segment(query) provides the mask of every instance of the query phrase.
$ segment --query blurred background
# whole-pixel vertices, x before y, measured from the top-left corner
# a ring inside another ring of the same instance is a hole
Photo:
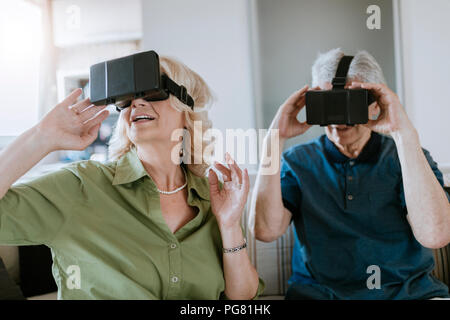
[[[214,92],[217,100],[210,111],[214,126],[220,130],[231,129],[267,128],[280,105],[294,91],[311,81],[311,66],[318,54],[340,46],[349,55],[361,49],[369,51],[381,65],[390,88],[397,92],[420,135],[422,145],[430,151],[444,173],[450,173],[450,104],[447,93],[450,87],[450,0],[226,0],[0,0],[0,149],[15,137],[38,122],[54,105],[75,88],[81,87],[88,94],[89,66],[95,63],[147,50],[155,50],[158,54],[176,57],[202,76]],[[39,163],[27,176],[54,169],[68,162],[86,159],[107,160],[107,143],[118,115],[111,106],[111,114],[102,126],[99,138],[84,152],[56,151]],[[380,7],[380,29],[369,29],[366,23],[371,14],[366,11],[371,4]],[[305,142],[323,133],[323,128],[315,127],[304,135],[291,140],[288,145]],[[252,171],[256,170],[256,165],[247,165]],[[305,120],[304,110],[299,118]]]

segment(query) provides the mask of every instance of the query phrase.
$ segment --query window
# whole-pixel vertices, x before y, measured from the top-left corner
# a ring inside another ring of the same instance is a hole
[[[5,136],[16,136],[37,123],[38,117],[39,71],[42,41],[41,9],[30,2],[21,0],[2,0],[0,4],[0,138],[5,142]]]

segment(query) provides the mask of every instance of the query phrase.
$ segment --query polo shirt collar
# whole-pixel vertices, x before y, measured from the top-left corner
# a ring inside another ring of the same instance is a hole
[[[113,185],[117,185],[129,183],[136,181],[145,176],[149,177],[156,190],[156,186],[154,182],[147,172],[137,154],[137,149],[133,147],[118,160],[114,177],[112,183]],[[189,194],[193,190],[202,198],[206,200],[210,200],[209,193],[209,186],[205,178],[199,177],[194,174],[184,165],[184,168],[186,172]]]
[[[360,162],[374,162],[377,160],[381,143],[381,135],[377,133],[372,131],[370,138],[357,158],[351,159]],[[332,141],[325,135],[324,142],[324,148],[327,156],[331,161],[341,163],[348,161],[350,158],[341,153]]]
[[[113,185],[124,184],[128,183],[133,182],[147,175],[148,177],[148,174],[139,158],[138,157],[136,149],[133,147],[117,161],[116,172],[112,183]]]

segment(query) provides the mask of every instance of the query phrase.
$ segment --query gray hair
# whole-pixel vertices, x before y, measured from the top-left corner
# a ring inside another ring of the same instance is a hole
[[[348,74],[348,78],[355,81],[387,84],[381,68],[373,56],[366,51],[362,50],[357,52],[350,65]],[[336,48],[324,53],[319,53],[319,54],[312,67],[312,87],[320,86],[325,82],[331,82],[335,75],[339,61],[345,54],[340,48]]]

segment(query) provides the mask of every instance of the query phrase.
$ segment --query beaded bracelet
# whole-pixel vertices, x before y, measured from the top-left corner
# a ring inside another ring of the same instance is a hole
[[[245,243],[241,245],[233,248],[223,248],[223,253],[232,253],[237,252],[247,247],[247,245],[246,241],[243,242]]]

